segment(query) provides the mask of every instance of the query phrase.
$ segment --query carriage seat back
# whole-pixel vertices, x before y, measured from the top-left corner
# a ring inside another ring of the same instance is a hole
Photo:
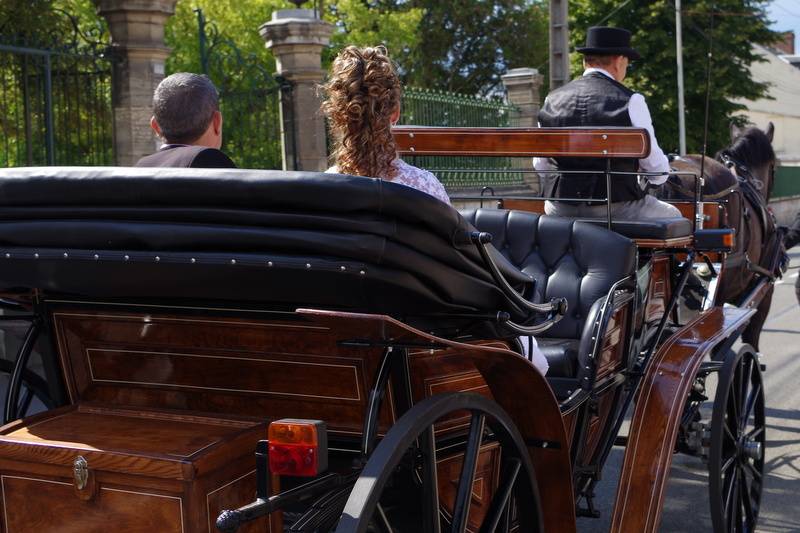
[[[529,212],[494,209],[463,210],[461,215],[478,229],[493,234],[492,243],[510,262],[535,279],[534,293],[531,298],[536,302],[548,301],[552,298],[565,297],[568,301],[568,312],[563,319],[542,335],[542,349],[551,362],[551,370],[548,375],[576,376],[582,358],[588,355],[581,338],[591,335],[591,328],[586,328],[587,319],[600,308],[595,303],[606,295],[614,284],[635,271],[636,247],[630,239],[589,222],[549,216]],[[543,339],[559,339],[551,342]]]

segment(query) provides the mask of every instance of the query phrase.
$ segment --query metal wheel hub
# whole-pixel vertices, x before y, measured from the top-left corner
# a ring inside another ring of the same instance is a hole
[[[762,448],[762,444],[747,437],[743,437],[740,441],[737,446],[740,457],[757,461],[761,459],[763,451]]]

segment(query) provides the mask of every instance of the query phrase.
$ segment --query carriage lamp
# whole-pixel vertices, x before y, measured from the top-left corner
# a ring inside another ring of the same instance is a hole
[[[291,419],[282,419],[270,423],[268,430],[268,451],[269,469],[272,474],[305,477],[313,477],[325,471],[328,465],[328,455],[326,426],[324,422],[319,420]]]

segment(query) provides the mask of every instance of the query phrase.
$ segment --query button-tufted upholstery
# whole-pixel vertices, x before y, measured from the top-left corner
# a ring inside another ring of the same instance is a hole
[[[461,215],[478,229],[493,234],[492,243],[509,261],[536,280],[532,299],[536,302],[547,301],[555,297],[566,297],[569,305],[568,314],[541,337],[540,344],[551,365],[548,375],[568,377],[576,377],[578,365],[585,355],[582,337],[591,334],[591,328],[583,328],[595,302],[606,295],[614,283],[635,272],[635,245],[630,239],[588,222],[540,215],[535,213],[493,209],[463,210]]]

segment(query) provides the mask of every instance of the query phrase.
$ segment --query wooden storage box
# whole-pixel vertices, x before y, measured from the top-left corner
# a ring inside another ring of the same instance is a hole
[[[254,452],[257,441],[266,437],[265,425],[251,420],[197,416],[172,411],[114,408],[77,404],[12,423],[0,429],[0,481],[2,492],[2,530],[9,533],[37,532],[84,533],[157,533],[215,532],[214,522],[220,510],[244,505],[255,499],[256,485]],[[240,530],[250,533],[272,531],[267,520],[263,519],[246,525]]]

